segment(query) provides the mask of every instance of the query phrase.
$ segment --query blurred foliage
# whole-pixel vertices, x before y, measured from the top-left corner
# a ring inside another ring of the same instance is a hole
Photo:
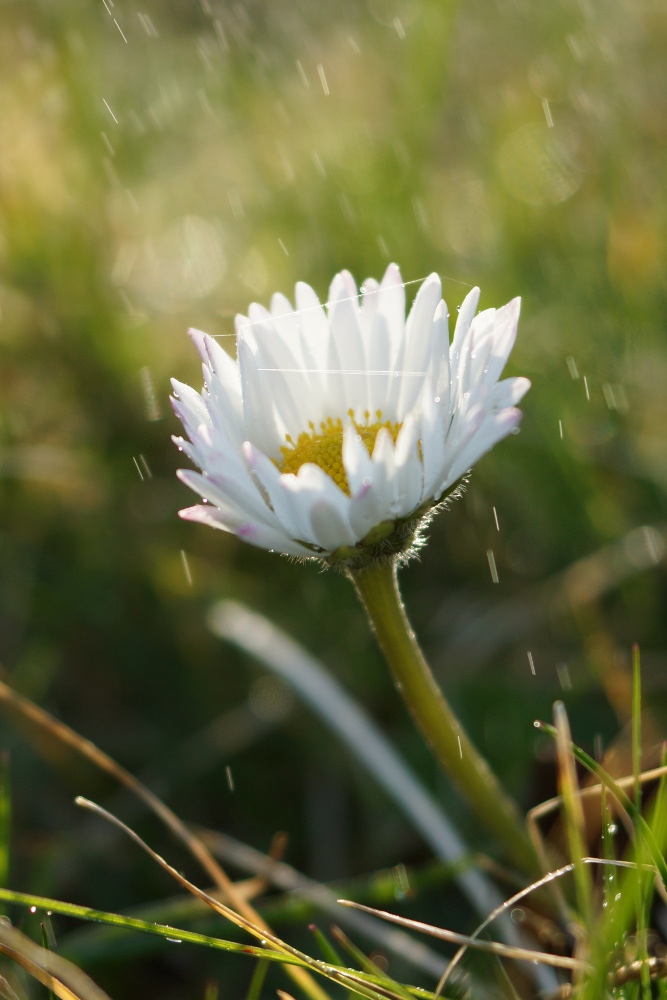
[[[485,306],[524,296],[520,335],[510,368],[533,379],[521,432],[479,463],[465,498],[435,522],[423,558],[402,574],[406,601],[442,682],[477,743],[526,807],[552,792],[550,749],[531,727],[563,695],[578,739],[589,747],[612,744],[627,719],[629,643],[641,643],[647,706],[657,735],[667,711],[665,597],[667,372],[665,278],[667,91],[664,86],[667,9],[661,0],[482,0],[474,4],[421,0],[225,2],[30,0],[0,7],[0,401],[0,656],[5,678],[140,774],[148,773],[183,818],[223,829],[265,850],[276,829],[290,832],[289,861],[318,878],[347,876],[427,856],[416,835],[313,719],[249,663],[206,633],[205,612],[213,599],[229,595],[265,612],[324,660],[377,718],[440,796],[473,845],[494,851],[440,778],[399,703],[346,580],[298,566],[176,517],[192,496],[174,477],[180,459],[169,438],[177,429],[167,403],[169,375],[198,386],[201,377],[186,327],[205,328],[233,351],[233,314],[305,279],[323,296],[334,272],[346,266],[359,281],[397,260],[408,282],[439,271],[453,312],[471,284],[481,284]],[[10,748],[14,835],[10,885],[106,909],[130,907],[173,891],[139,852],[79,815],[69,803],[78,791],[116,803],[107,783],[67,757],[46,763],[3,723],[3,744]],[[242,995],[251,968],[173,948],[152,962],[99,971],[101,985],[125,998],[204,996],[204,983],[222,978],[225,996]],[[192,740],[246,700],[271,724],[261,737],[218,739],[186,769],[177,766]],[[461,900],[439,888],[429,904],[442,922],[461,922]],[[178,853],[155,824],[139,816],[139,828],[161,851]],[[487,551],[493,551],[500,583],[491,582]]]

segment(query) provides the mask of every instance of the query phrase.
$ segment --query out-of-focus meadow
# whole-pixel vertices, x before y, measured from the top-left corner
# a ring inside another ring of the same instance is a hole
[[[532,378],[522,429],[479,463],[465,497],[433,523],[423,556],[401,574],[406,603],[427,654],[477,744],[525,808],[554,792],[550,745],[531,725],[564,697],[576,736],[589,750],[626,745],[630,646],[641,643],[648,759],[667,712],[666,543],[667,433],[665,269],[667,93],[664,83],[667,7],[661,0],[483,0],[470,4],[428,0],[191,2],[32,0],[0,8],[0,420],[0,655],[4,680],[92,740],[159,791],[184,820],[224,831],[265,851],[277,830],[289,833],[288,861],[315,878],[340,880],[400,864],[423,866],[430,854],[415,831],[312,714],[256,664],[209,634],[204,616],[213,601],[227,596],[263,612],[315,653],[372,714],[441,800],[474,849],[495,851],[435,767],[399,701],[347,581],[240,544],[233,537],[177,519],[193,497],[174,477],[181,458],[169,438],[178,428],[168,406],[169,376],[200,386],[200,367],[185,329],[205,328],[233,352],[233,315],[305,279],[324,297],[334,272],[348,267],[359,282],[396,260],[409,283],[438,270],[452,314],[471,285],[481,285],[483,307],[523,295],[523,314],[510,372]],[[129,909],[173,894],[175,886],[134,846],[76,810],[72,797],[81,792],[117,811],[175,863],[195,870],[161,827],[72,754],[50,755],[2,721],[13,804],[9,886],[110,910]],[[112,995],[125,998],[214,996],[243,996],[252,967],[245,959],[150,942],[95,954],[86,967]],[[415,912],[465,928],[468,914],[456,890],[433,879],[414,900]],[[14,921],[37,935],[39,918],[15,912]],[[65,939],[71,925],[54,918],[56,936]]]

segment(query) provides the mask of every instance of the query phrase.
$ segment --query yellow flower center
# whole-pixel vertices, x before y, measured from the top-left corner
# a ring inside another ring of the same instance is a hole
[[[307,463],[314,463],[330,476],[343,491],[349,495],[350,491],[343,463],[342,452],[344,426],[340,418],[328,418],[320,423],[320,430],[317,431],[313,422],[309,422],[309,430],[301,433],[295,442],[290,435],[286,435],[286,444],[281,446],[282,460],[275,463],[282,473],[297,473],[300,467]],[[401,427],[400,423],[383,420],[381,410],[377,410],[375,414],[376,420],[370,424],[371,413],[367,410],[364,415],[365,420],[363,425],[354,419],[354,410],[347,411],[369,454],[372,454],[377,434],[381,428],[387,428],[395,443]]]

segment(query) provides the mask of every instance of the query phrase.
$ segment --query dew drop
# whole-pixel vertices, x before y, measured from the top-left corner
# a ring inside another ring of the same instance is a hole
[[[33,906],[30,907],[30,911],[33,915],[34,914],[37,912],[37,907],[33,905]]]
[[[439,403],[441,400],[442,399],[438,396],[436,396],[434,400],[435,403]]]
[[[399,372],[398,371],[394,371],[393,376],[395,378],[397,378],[399,374]]]

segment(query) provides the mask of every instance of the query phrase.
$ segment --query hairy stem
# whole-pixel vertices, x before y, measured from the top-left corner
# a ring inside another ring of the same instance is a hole
[[[379,562],[365,568],[349,570],[348,574],[366,611],[381,648],[393,674],[396,685],[414,719],[445,773],[453,780],[486,828],[498,838],[508,859],[523,872],[532,877],[541,873],[539,862],[520,813],[515,803],[504,791],[486,761],[473,746],[437,684],[419,646],[406,615],[399,592],[395,562]]]

